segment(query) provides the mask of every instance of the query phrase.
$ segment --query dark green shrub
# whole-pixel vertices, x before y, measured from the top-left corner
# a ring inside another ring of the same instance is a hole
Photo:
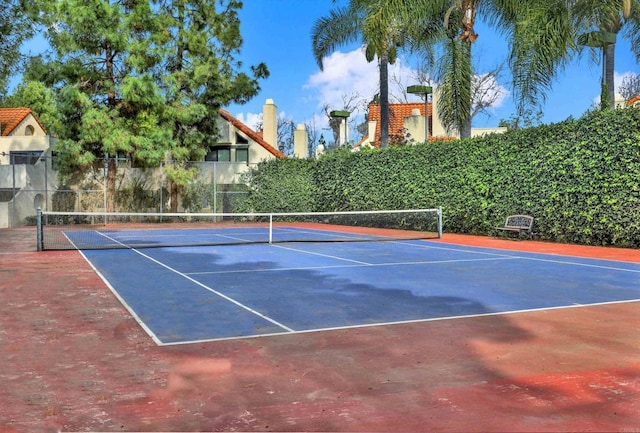
[[[327,153],[317,160],[282,160],[263,163],[249,176],[250,193],[249,200],[256,211],[321,211],[424,208],[443,207],[445,231],[478,234],[491,234],[494,227],[502,224],[506,215],[521,213],[535,216],[534,230],[541,239],[572,243],[640,247],[640,109],[625,109],[590,113],[581,119],[465,140],[355,152],[341,150]]]

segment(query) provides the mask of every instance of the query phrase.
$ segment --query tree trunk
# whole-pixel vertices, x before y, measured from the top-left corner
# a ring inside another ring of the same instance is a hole
[[[170,182],[170,212],[174,213],[178,212],[178,184],[174,181]]]
[[[603,60],[604,64],[603,69],[603,97],[606,92],[606,104],[603,100],[602,107],[604,109],[615,109],[615,90],[614,77],[615,55],[615,44],[610,44],[603,48],[604,52]]]
[[[388,147],[389,127],[389,103],[388,80],[388,56],[385,54],[380,58],[379,63],[380,93],[380,148]]]
[[[107,163],[106,193],[107,202],[107,206],[106,211],[111,212],[116,212],[115,205],[116,184],[117,164],[117,158],[108,158]]]
[[[465,107],[459,120],[460,138],[467,138],[471,137],[471,124],[472,122],[471,111],[473,107],[471,85],[472,75],[471,58],[472,52],[471,47],[472,49],[471,41],[463,41],[464,54],[461,58],[462,65],[461,66],[465,72],[464,76],[465,78],[462,84],[464,87],[462,94],[469,98],[468,105],[463,103],[461,107]]]

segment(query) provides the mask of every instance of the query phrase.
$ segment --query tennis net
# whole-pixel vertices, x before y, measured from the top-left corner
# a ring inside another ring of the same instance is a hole
[[[38,211],[37,222],[37,240],[38,250],[136,248],[194,246],[257,243],[306,242],[341,242],[378,241],[437,238],[442,236],[442,209],[414,209],[381,211],[289,213],[176,213],[68,212]]]

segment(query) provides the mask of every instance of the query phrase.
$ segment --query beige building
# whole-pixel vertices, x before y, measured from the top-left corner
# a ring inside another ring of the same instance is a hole
[[[53,146],[55,139],[51,138],[35,114],[28,108],[0,108],[0,228],[21,225],[30,217],[34,217],[37,208],[52,209],[52,197],[58,186],[58,177],[55,169]],[[253,130],[225,110],[221,109],[218,126],[221,135],[217,143],[210,145],[207,153],[199,168],[205,178],[214,179],[221,184],[232,184],[237,182],[241,174],[260,161],[287,157],[278,149],[277,124],[277,108],[270,98],[263,106],[263,132],[258,132]],[[141,173],[140,169],[123,167],[121,173],[123,179],[133,179]],[[153,187],[159,188],[163,177],[160,168],[157,174],[151,175]],[[102,199],[95,199],[96,204],[102,203]],[[78,208],[77,211],[95,210]],[[306,143],[299,148],[306,149]],[[100,195],[100,190],[92,193]]]
[[[28,108],[0,108],[0,227],[6,227],[16,225],[27,216],[35,215],[36,207],[46,207],[48,200],[48,191],[55,186],[56,180],[51,168],[50,150],[54,141],[47,134],[45,129],[35,114]]]
[[[426,105],[423,101],[417,103],[397,103],[389,104],[389,143],[393,144],[416,143],[425,143],[425,113]],[[440,140],[450,140],[459,138],[457,131],[448,132],[442,124],[437,112],[434,108],[435,99],[428,103],[428,118],[429,142]],[[358,145],[378,147],[380,142],[380,104],[369,104],[368,133],[363,138]],[[499,128],[472,128],[471,135],[472,137],[495,133],[504,133],[508,128],[497,127]],[[436,93],[431,98],[437,98]]]
[[[263,107],[263,132],[254,131],[224,109],[219,109],[220,117],[218,121],[220,136],[217,143],[209,147],[209,151],[205,157],[205,161],[252,163],[274,158],[285,158],[284,154],[278,149],[277,124],[277,108],[272,99],[268,99]]]
[[[230,114],[227,110],[220,109],[219,126],[221,133],[218,143],[210,147],[209,152],[205,160],[243,162],[253,163],[274,158],[286,158],[285,154],[279,150],[278,141],[278,111],[273,99],[267,99],[263,106],[262,119],[263,131],[255,131]],[[308,158],[308,134],[304,124],[298,124],[294,134],[294,157],[301,158]]]

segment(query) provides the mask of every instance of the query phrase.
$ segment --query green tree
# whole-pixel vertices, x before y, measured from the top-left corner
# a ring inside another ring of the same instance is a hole
[[[61,126],[61,119],[58,112],[55,92],[38,81],[28,81],[17,86],[15,92],[7,97],[2,105],[5,107],[28,107],[37,115],[49,135],[56,136]]]
[[[380,128],[380,147],[387,147],[389,138],[389,112],[388,65],[394,63],[397,57],[398,48],[403,44],[405,29],[403,25],[404,21],[395,14],[396,8],[390,6],[388,0],[350,0],[348,7],[338,7],[330,11],[329,16],[319,18],[315,23],[312,30],[312,48],[317,63],[323,70],[323,59],[339,46],[360,41],[365,47],[365,55],[368,62],[378,59],[380,88],[379,98],[381,111]]]
[[[158,165],[164,153],[163,149],[171,142],[171,134],[160,122],[164,99],[150,72],[158,60],[148,55],[161,28],[148,1],[142,0],[113,1],[95,0],[42,0],[38,3],[41,12],[40,16],[55,57],[38,70],[42,73],[47,69],[48,79],[59,92],[59,111],[65,121],[59,130],[55,149],[60,159],[60,169],[62,177],[82,177],[89,170],[107,168],[106,185],[108,210],[115,210],[116,158],[126,156],[142,166]]]
[[[177,210],[178,188],[193,179],[193,172],[187,167],[187,161],[202,158],[208,146],[217,140],[216,119],[220,107],[231,102],[245,102],[259,91],[257,80],[267,76],[268,72],[263,64],[252,68],[253,77],[238,71],[240,63],[234,60],[241,44],[237,11],[242,3],[234,0],[165,0],[161,1],[143,0],[38,0],[39,14],[54,52],[54,59],[35,59],[29,74],[55,88],[58,94],[59,110],[65,121],[60,129],[56,150],[60,158],[63,176],[84,176],[87,170],[100,170],[106,163],[107,173],[106,180],[109,211],[114,209],[117,158],[126,157],[140,167],[159,166],[165,159],[174,162],[165,172],[172,182],[172,210]]]
[[[166,171],[171,187],[171,209],[176,212],[179,190],[195,177],[195,172],[189,169],[188,161],[201,160],[207,152],[208,146],[217,142],[218,134],[216,124],[219,114],[219,108],[232,102],[241,103],[248,101],[260,91],[259,80],[269,77],[268,70],[264,62],[250,68],[250,74],[240,71],[241,63],[235,59],[242,45],[238,12],[242,5],[241,1],[231,0],[224,1],[206,0],[167,0],[160,3],[160,20],[165,31],[156,48],[162,58],[156,73],[166,98],[166,109],[163,114],[164,121],[170,126],[172,138],[168,158],[171,162]]]
[[[640,60],[640,3],[636,0],[570,0],[573,24],[579,34],[577,39],[579,44],[590,47],[594,60],[601,54],[602,69],[601,90],[601,109],[615,109],[615,88],[614,81],[615,59],[615,51],[618,33],[623,32],[623,36],[631,41],[631,49],[636,58]]]
[[[26,13],[26,6],[22,1],[16,0],[4,0],[0,9],[0,54],[0,94],[4,95],[6,91],[9,80],[23,66],[21,65],[23,58],[20,51],[22,43],[33,35],[33,24],[30,18],[30,15]]]
[[[414,39],[414,44],[421,45],[431,54],[435,43],[442,45],[444,54],[438,62],[437,76],[439,97],[438,109],[445,127],[457,129],[462,137],[469,137],[471,132],[472,68],[472,46],[479,36],[475,30],[476,18],[481,17],[499,30],[511,42],[508,63],[513,78],[512,87],[519,111],[523,111],[544,101],[546,90],[550,89],[555,75],[569,60],[574,45],[567,4],[564,0],[542,0],[525,2],[518,0],[390,0],[402,13],[403,19],[413,21],[415,30],[411,34]],[[434,20],[443,23],[439,27],[434,25]]]

